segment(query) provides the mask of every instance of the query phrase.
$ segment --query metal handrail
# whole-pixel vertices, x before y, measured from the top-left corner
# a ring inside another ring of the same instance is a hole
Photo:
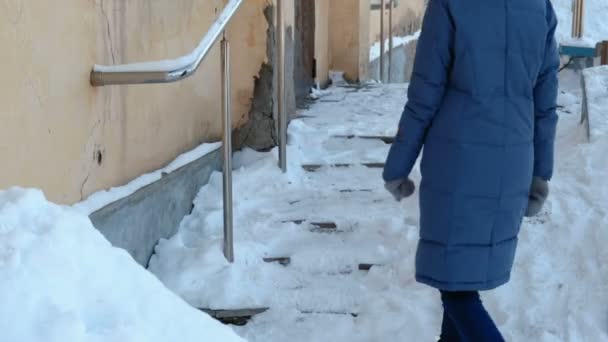
[[[169,60],[109,66],[95,65],[90,76],[90,82],[94,86],[158,83],[168,83],[182,80],[194,74],[206,56],[222,34],[227,25],[243,2],[245,0],[230,0],[199,44],[196,49],[189,54],[175,59]]]
[[[172,60],[110,66],[95,65],[91,73],[90,81],[93,86],[143,84],[152,83],[168,83],[182,80],[194,74],[218,39],[222,34],[221,51],[222,86],[221,91],[222,122],[223,134],[222,140],[223,174],[224,254],[227,260],[232,263],[234,259],[233,237],[232,158],[231,94],[230,75],[230,47],[228,41],[223,34],[227,25],[234,15],[244,0],[230,0],[199,44],[197,48],[189,54]],[[277,66],[276,71],[278,76],[277,99],[277,118],[279,122],[279,165],[284,173],[286,170],[287,113],[285,109],[284,93],[285,82],[284,22],[282,0],[276,0],[276,18],[279,35],[277,45]]]
[[[385,48],[384,19],[385,4],[385,0],[381,0],[380,5],[381,3],[380,10],[380,44],[379,73],[379,81],[384,83],[384,58]]]

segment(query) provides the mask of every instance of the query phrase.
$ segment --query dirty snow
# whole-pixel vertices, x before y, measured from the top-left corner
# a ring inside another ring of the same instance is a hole
[[[60,206],[47,202],[40,191],[14,188],[0,192],[0,304],[0,341],[7,342],[180,342],[219,341],[232,342],[243,341],[230,328],[223,326],[187,304],[166,288],[151,274],[137,264],[125,251],[112,247],[92,225],[88,218],[73,208]]]
[[[222,210],[220,173],[213,175],[209,185],[202,188],[196,200],[194,212],[184,219],[177,235],[160,243],[149,267],[165,284],[194,306],[214,309],[233,308],[271,307],[236,332],[252,341],[433,341],[440,329],[441,309],[437,291],[414,282],[414,257],[418,234],[418,207],[415,198],[398,204],[383,190],[380,169],[363,167],[361,163],[383,162],[389,146],[380,140],[357,138],[357,136],[393,136],[405,100],[406,86],[397,84],[384,86],[370,85],[359,88],[334,88],[319,95],[318,101],[291,124],[289,131],[289,172],[282,175],[276,166],[276,150],[270,153],[242,152],[235,155],[235,264],[229,265],[222,256]],[[548,204],[540,216],[525,221],[512,281],[500,289],[482,294],[487,306],[508,341],[608,341],[608,250],[604,247],[608,238],[608,157],[608,130],[595,130],[595,140],[589,145],[579,122],[581,93],[578,76],[566,71],[559,100],[561,120],[558,131],[556,172]],[[291,257],[289,266],[261,261],[267,257]],[[317,172],[304,172],[301,164],[323,164]],[[321,229],[313,222],[335,222],[337,229]],[[378,264],[368,272],[358,270],[358,263]],[[411,177],[419,184],[420,176],[417,165]],[[330,167],[342,163],[356,164],[351,167]]]

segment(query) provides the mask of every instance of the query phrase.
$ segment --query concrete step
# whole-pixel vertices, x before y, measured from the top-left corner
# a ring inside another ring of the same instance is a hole
[[[209,315],[223,324],[239,326],[244,326],[255,316],[267,312],[270,308],[263,307],[265,308],[242,309],[226,310],[218,310],[199,308],[199,310]],[[360,312],[323,310],[298,310],[301,315],[323,315],[350,316],[354,318],[358,317]]]
[[[334,138],[344,139],[349,140],[355,139],[370,140],[379,140],[385,143],[386,144],[391,144],[394,142],[395,138],[394,136],[389,136],[369,135],[335,135]]]
[[[266,312],[269,308],[264,307],[262,308],[247,308],[243,309],[223,310],[215,310],[211,309],[199,308],[199,310],[206,313],[215,319],[219,321],[224,324],[243,326],[247,324],[250,319],[256,315]]]
[[[283,256],[281,257],[269,257],[262,259],[267,263],[278,263],[284,266],[289,266],[291,262],[291,258]],[[359,263],[356,268],[360,271],[368,272],[370,270],[374,267],[379,267],[384,266],[380,264],[368,263]],[[352,268],[348,267],[344,267],[343,271],[336,273],[344,275],[352,273]],[[333,275],[330,272],[329,275]]]
[[[292,220],[282,221],[282,223],[293,223],[297,225],[301,225],[305,223],[311,226],[311,232],[330,233],[334,233],[339,232],[337,229],[337,224],[333,222],[308,222],[304,219],[296,219]]]
[[[322,168],[326,167],[331,168],[347,168],[357,166],[362,166],[375,169],[384,168],[385,163],[377,162],[370,162],[366,163],[362,163],[358,164],[352,163],[327,164],[326,165],[320,164],[308,164],[302,165],[303,169],[308,172],[315,172]]]

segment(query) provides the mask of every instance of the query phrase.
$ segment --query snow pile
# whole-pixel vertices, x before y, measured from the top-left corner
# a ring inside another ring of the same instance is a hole
[[[598,41],[608,40],[608,21],[606,21],[606,15],[608,12],[608,1],[604,0],[585,0],[585,6],[584,41],[591,43],[593,47]],[[572,14],[573,0],[551,0],[557,15],[559,24],[556,37],[559,42],[571,41],[572,23]]]
[[[189,306],[168,290],[152,275],[136,264],[126,252],[112,247],[94,228],[88,218],[72,208],[58,206],[47,202],[40,191],[14,188],[6,191],[0,191],[0,338],[4,342],[106,342],[243,341],[230,330]]]
[[[163,174],[172,172],[220,148],[222,144],[221,142],[200,145],[194,149],[179,156],[175,160],[165,167],[150,173],[142,175],[125,185],[104,190],[94,193],[85,200],[81,202],[74,204],[74,208],[79,210],[88,215],[116,201],[129,196],[140,189],[148,185],[161,179]]]

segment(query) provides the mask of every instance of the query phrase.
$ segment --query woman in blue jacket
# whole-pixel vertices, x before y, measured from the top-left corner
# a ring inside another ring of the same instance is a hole
[[[499,341],[503,339],[480,301],[477,291],[493,289],[508,282],[515,255],[518,234],[524,214],[530,216],[539,212],[548,194],[548,184],[553,172],[554,141],[557,121],[556,108],[559,60],[554,34],[557,24],[555,13],[549,0],[430,0],[424,20],[406,105],[399,124],[396,139],[390,150],[383,175],[387,188],[398,201],[414,193],[414,184],[408,177],[424,145],[421,164],[420,207],[420,238],[416,258],[416,280],[441,290],[444,309],[442,341]]]

